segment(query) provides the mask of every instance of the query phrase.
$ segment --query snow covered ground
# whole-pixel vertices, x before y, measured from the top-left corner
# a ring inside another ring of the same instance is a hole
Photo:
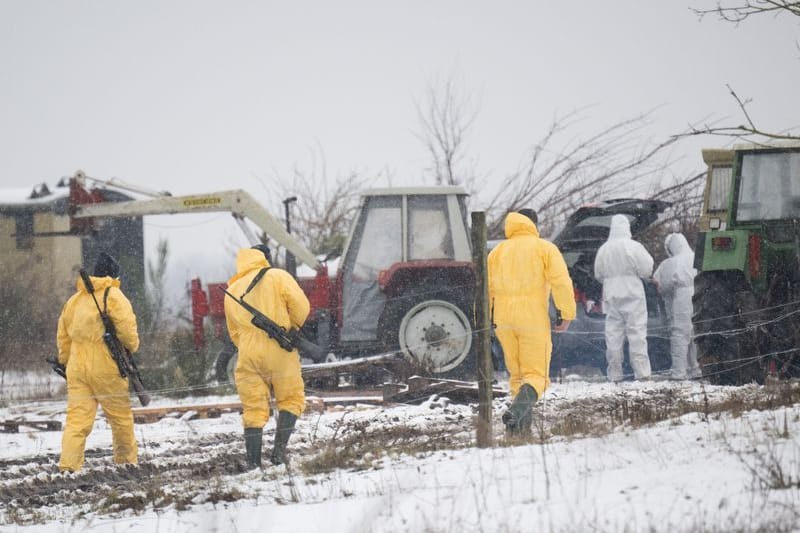
[[[495,400],[495,448],[475,448],[473,422],[477,406],[455,404],[444,397],[430,397],[420,405],[356,406],[303,415],[290,444],[293,455],[291,471],[279,466],[244,472],[242,432],[239,414],[223,414],[220,418],[191,420],[187,414],[135,426],[140,448],[140,467],[114,467],[110,455],[111,431],[101,415],[87,443],[87,464],[82,472],[68,477],[56,472],[61,433],[30,430],[0,434],[0,531],[76,531],[401,532],[574,532],[713,532],[800,531],[800,388],[797,383],[765,387],[719,388],[696,382],[662,382],[610,384],[577,380],[554,385],[537,407],[535,437],[529,442],[505,442],[499,418],[506,399]],[[64,400],[6,400],[0,408],[0,421],[20,417],[64,419]],[[176,400],[157,397],[155,405],[212,403],[237,401],[233,395]],[[265,451],[271,446],[274,420],[265,429]]]

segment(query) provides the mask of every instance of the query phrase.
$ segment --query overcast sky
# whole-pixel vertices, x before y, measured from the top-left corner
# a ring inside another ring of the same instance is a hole
[[[800,89],[800,18],[788,16],[758,18],[736,26],[709,16],[700,21],[689,7],[713,7],[714,1],[649,0],[544,2],[400,1],[237,2],[185,1],[0,1],[0,189],[52,182],[79,169],[94,177],[115,177],[147,187],[184,194],[244,187],[266,202],[265,177],[289,174],[293,166],[310,167],[312,150],[322,147],[330,176],[356,171],[391,173],[394,184],[421,184],[427,155],[416,135],[420,130],[415,108],[433,80],[451,78],[479,107],[468,144],[482,171],[496,180],[517,167],[527,148],[540,139],[553,118],[590,105],[575,136],[654,108],[653,136],[673,134],[706,117],[736,124],[743,120],[725,84],[753,100],[748,109],[762,128],[776,130],[800,126],[797,96]],[[706,138],[687,143],[675,153],[683,168],[701,168],[699,146],[721,146],[722,139]],[[149,242],[165,223],[151,224]],[[221,225],[211,216],[206,231]]]

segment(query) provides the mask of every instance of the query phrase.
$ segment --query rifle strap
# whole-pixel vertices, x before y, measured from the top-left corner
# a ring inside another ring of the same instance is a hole
[[[244,293],[240,296],[240,300],[243,300],[244,296],[250,292],[258,283],[263,277],[266,273],[271,267],[266,267],[261,269],[258,273],[253,279],[248,286]]]
[[[106,316],[107,316],[107,303],[108,295],[111,287],[107,287],[104,292],[104,294],[103,298],[104,304],[102,314]]]
[[[87,290],[91,296],[102,318],[104,315],[104,311],[100,309],[100,307],[96,297],[93,291],[94,290],[88,290],[87,286]],[[108,289],[107,287],[106,291],[106,295],[104,295],[104,306],[106,305],[106,301]]]

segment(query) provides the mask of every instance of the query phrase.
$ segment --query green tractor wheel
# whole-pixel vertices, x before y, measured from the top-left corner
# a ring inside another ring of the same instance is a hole
[[[703,376],[713,384],[724,385],[740,385],[753,382],[764,382],[765,371],[760,362],[759,351],[755,341],[756,329],[748,325],[747,314],[754,311],[754,307],[748,303],[751,298],[742,298],[743,291],[736,291],[737,284],[723,273],[702,273],[695,279],[695,293],[693,298],[694,314],[693,319],[699,363],[703,372]]]

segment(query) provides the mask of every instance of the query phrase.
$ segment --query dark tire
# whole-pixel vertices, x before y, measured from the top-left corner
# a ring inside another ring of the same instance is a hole
[[[765,372],[759,363],[758,352],[752,329],[748,328],[744,319],[742,306],[748,299],[737,296],[737,284],[723,274],[711,273],[702,273],[695,279],[695,293],[693,299],[693,322],[699,362],[704,378],[717,385],[741,385],[753,382],[763,382]]]
[[[381,339],[386,350],[402,352],[406,358],[420,373],[442,377],[474,379],[470,372],[471,368],[474,374],[475,362],[471,356],[473,331],[472,324],[463,304],[454,303],[455,299],[443,294],[429,295],[396,300],[387,305],[379,324]]]
[[[216,378],[219,383],[233,383],[234,379],[233,375],[238,357],[238,351],[232,346],[223,349],[218,354],[215,366],[215,374]]]

